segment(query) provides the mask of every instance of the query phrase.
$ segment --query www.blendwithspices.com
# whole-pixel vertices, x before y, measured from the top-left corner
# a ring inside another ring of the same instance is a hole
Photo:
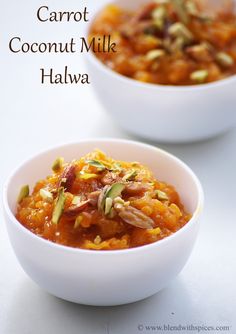
[[[159,333],[166,332],[194,332],[198,333],[209,332],[213,332],[230,333],[231,331],[231,326],[223,325],[214,326],[210,325],[197,325],[191,324],[181,325],[183,324],[175,325],[166,324],[160,325],[154,325],[140,324],[136,327],[140,333],[143,332],[161,332]]]

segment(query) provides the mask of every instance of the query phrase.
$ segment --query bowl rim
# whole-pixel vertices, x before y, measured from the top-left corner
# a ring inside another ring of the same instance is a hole
[[[44,150],[42,150],[26,159],[21,163],[10,173],[5,182],[3,188],[3,208],[8,219],[19,229],[37,242],[41,242],[47,246],[58,249],[60,251],[87,254],[92,254],[98,256],[108,256],[139,252],[158,247],[169,242],[188,229],[194,224],[196,224],[199,217],[203,210],[204,202],[204,194],[202,186],[198,178],[188,165],[174,155],[164,150],[149,144],[143,143],[138,141],[116,138],[90,138],[71,142],[65,142],[60,145],[52,146]],[[129,144],[140,147],[150,149],[165,155],[173,160],[189,173],[193,180],[197,188],[198,196],[198,200],[197,207],[188,223],[176,232],[165,238],[153,243],[128,249],[108,250],[94,250],[77,248],[65,245],[58,244],[52,241],[43,238],[35,234],[22,225],[16,218],[9,206],[8,201],[8,191],[11,180],[19,170],[23,168],[32,161],[37,158],[58,149],[64,149],[69,146],[86,143],[96,143],[100,143],[113,142],[127,145]],[[8,224],[7,220],[5,216],[5,223]]]
[[[227,85],[236,84],[236,74],[233,75],[227,78],[218,80],[214,82],[196,85],[183,85],[179,86],[171,85],[163,85],[150,83],[146,83],[127,77],[116,72],[111,69],[100,61],[95,55],[92,51],[89,51],[86,58],[92,62],[100,71],[104,72],[115,80],[117,80],[124,84],[132,85],[138,88],[151,90],[155,91],[159,90],[162,92],[176,92],[174,91],[183,92],[191,92],[205,90],[209,89],[210,90],[223,86]]]
[[[229,77],[212,82],[203,84],[189,85],[165,85],[150,83],[145,83],[125,76],[111,69],[99,60],[93,52],[89,51],[86,55],[86,58],[90,60],[99,70],[104,72],[108,75],[110,75],[113,79],[121,81],[121,83],[126,84],[132,85],[138,88],[154,90],[154,91],[159,90],[165,92],[172,92],[176,91],[180,92],[199,91],[209,89],[209,90],[230,84],[236,84],[236,74],[229,76]],[[85,30],[85,35],[87,40],[90,30],[95,18],[102,10],[109,3],[105,3],[107,4],[100,5],[93,14],[90,21]],[[113,0],[111,3],[115,3]]]

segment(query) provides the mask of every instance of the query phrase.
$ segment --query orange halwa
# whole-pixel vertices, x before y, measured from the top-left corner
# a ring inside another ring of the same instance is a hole
[[[149,244],[167,237],[181,228],[190,220],[191,215],[186,212],[174,187],[156,179],[149,169],[137,162],[131,162],[117,161],[107,156],[98,149],[82,158],[65,163],[63,158],[57,158],[52,167],[52,174],[44,179],[37,182],[31,194],[28,186],[22,187],[18,200],[18,204],[16,216],[20,223],[32,232],[41,237],[59,244],[78,248],[98,250],[106,250],[125,249]]]
[[[134,11],[127,10],[114,5],[109,5],[95,18],[90,31],[89,40],[103,36],[110,36],[112,41],[116,44],[116,52],[95,52],[96,56],[111,69],[125,76],[142,82],[167,85],[190,85],[208,83],[229,77],[236,73],[236,16],[233,9],[234,4],[232,0],[222,1],[223,7],[216,11],[216,4],[211,8],[206,8],[209,1],[193,0],[155,0]]]

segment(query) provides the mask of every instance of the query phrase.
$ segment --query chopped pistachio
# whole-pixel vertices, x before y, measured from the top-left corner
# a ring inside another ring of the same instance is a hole
[[[74,225],[74,229],[77,229],[80,225],[83,219],[83,217],[84,216],[80,215],[76,218]]]
[[[183,23],[179,22],[178,22],[171,25],[168,30],[169,34],[174,37],[180,37],[184,38],[185,42],[189,42],[193,40],[193,36],[191,32]]]
[[[60,157],[58,158],[54,161],[54,162],[52,166],[52,170],[55,172],[56,172],[60,171],[62,167],[64,162],[64,158]]]
[[[112,165],[113,164],[107,161],[103,161],[102,164],[108,169],[110,169]]]
[[[156,198],[157,196],[158,200],[168,200],[169,199],[166,193],[162,191],[158,190],[155,190]]]
[[[104,164],[97,160],[88,160],[87,163],[91,166],[95,167],[100,170],[101,170],[101,171],[106,169],[106,166],[105,168]]]
[[[185,6],[187,13],[193,16],[198,16],[199,14],[199,12],[195,2],[191,0],[187,0],[189,1],[186,1]]]
[[[138,174],[139,173],[135,170],[132,170],[126,174],[122,179],[124,181],[133,181]]]
[[[204,23],[208,24],[213,22],[213,18],[209,16],[203,15],[199,15],[197,18],[198,20]]]
[[[125,185],[121,183],[115,183],[110,186],[105,186],[103,189],[103,190],[99,196],[98,201],[98,209],[106,214],[106,213],[111,202],[110,200],[112,200],[113,203],[113,199],[117,197],[121,194],[125,187]],[[111,199],[107,201],[108,198],[110,198]],[[107,204],[107,209],[106,207]]]
[[[75,205],[79,204],[81,201],[81,196],[74,196],[73,201],[72,199],[72,204]]]
[[[185,6],[185,0],[172,0],[173,5],[178,16],[181,21],[185,24],[187,24],[189,21],[189,16]]]
[[[105,208],[104,212],[106,216],[107,215],[110,213],[112,206],[113,202],[112,198],[108,197],[107,197],[105,201]]]
[[[80,178],[84,180],[93,179],[91,178],[96,178],[99,176],[97,174],[91,173],[86,173],[81,171],[80,174]]]
[[[165,19],[166,15],[167,15],[166,8],[163,6],[162,6],[155,8],[152,12],[152,17],[154,20],[157,19],[163,19],[161,20]]]
[[[146,55],[146,59],[150,61],[156,60],[162,57],[166,54],[164,50],[158,49],[154,50],[152,50],[147,53]]]
[[[165,20],[167,13],[166,8],[164,6],[160,6],[153,10],[152,15],[154,25],[160,30],[162,30],[164,26],[165,22]]]
[[[192,72],[190,77],[191,79],[192,80],[198,83],[203,83],[205,82],[207,78],[209,73],[208,72],[207,70],[199,70]]]
[[[164,20],[158,19],[157,19],[153,22],[154,26],[159,30],[157,31],[162,31],[164,27],[164,22],[165,24]]]
[[[43,199],[48,202],[51,203],[53,202],[53,196],[51,192],[43,188],[41,188],[40,191],[40,195],[42,198]]]
[[[185,3],[185,9],[188,15],[190,15],[202,21],[207,23],[212,21],[212,18],[211,18],[204,13],[200,12],[196,3],[196,1],[191,0],[187,0]]]
[[[121,172],[123,169],[120,163],[114,163],[109,170],[112,171],[117,172]]]
[[[64,189],[65,188],[61,187],[58,192],[58,196],[57,199],[53,212],[52,219],[52,223],[54,224],[58,224],[59,221],[63,212],[65,203],[66,197],[64,193]]]
[[[110,188],[107,193],[107,197],[109,197],[113,199],[117,197],[121,194],[125,187],[125,185],[121,183],[114,183]]]
[[[26,197],[29,195],[29,185],[23,185],[20,190],[17,201],[19,203]]]
[[[151,187],[155,185],[155,182],[148,182],[148,183]]]
[[[99,245],[102,241],[101,237],[100,237],[98,234],[94,240],[94,244]]]
[[[218,64],[224,67],[231,67],[234,63],[234,59],[228,54],[224,52],[219,52],[218,54],[217,52],[216,58],[216,62],[217,60]]]
[[[177,37],[174,42],[171,46],[171,51],[174,52],[183,50],[183,49],[186,44],[186,40],[183,37],[179,36],[181,37]]]

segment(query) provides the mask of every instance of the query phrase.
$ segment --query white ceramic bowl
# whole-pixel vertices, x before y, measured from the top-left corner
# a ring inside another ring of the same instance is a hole
[[[92,85],[100,101],[108,112],[112,115],[117,123],[123,128],[131,133],[148,139],[165,142],[185,142],[201,140],[209,138],[224,132],[232,127],[236,124],[236,113],[235,109],[236,99],[236,76],[217,82],[208,84],[191,86],[166,86],[143,83],[130,79],[111,70],[97,59],[93,53],[88,53],[85,58],[91,78]],[[131,8],[149,0],[119,0],[115,1],[122,6]],[[87,35],[90,27],[88,26]]]
[[[203,194],[201,186],[196,176],[183,162],[171,155],[154,147],[136,142],[121,140],[103,139],[105,140],[89,140],[50,149],[31,158],[15,170],[6,183],[4,190],[4,210],[10,241],[17,257],[23,269],[38,285],[50,293],[63,299],[83,304],[96,305],[115,305],[128,303],[140,300],[154,294],[167,285],[182,269],[190,255],[198,232],[198,219],[203,206]],[[63,156],[67,161],[84,155],[95,148],[99,148],[116,159],[131,161],[138,161],[150,167],[158,178],[174,185],[178,191],[186,208],[193,216],[189,223],[176,233],[156,243],[132,249],[112,251],[97,251],[77,249],[59,245],[39,237],[29,231],[16,220],[15,215],[17,194],[22,184],[28,184],[32,187],[36,181],[50,173],[51,162],[58,156]]]

